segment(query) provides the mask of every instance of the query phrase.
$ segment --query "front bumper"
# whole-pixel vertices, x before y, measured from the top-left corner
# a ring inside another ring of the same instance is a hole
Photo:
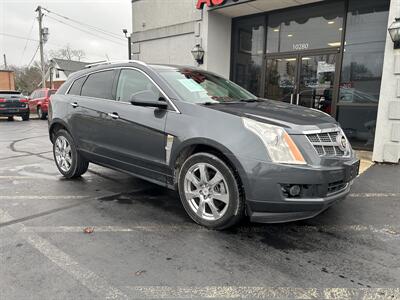
[[[331,166],[327,167],[296,166],[290,165],[284,165],[258,161],[249,159],[240,160],[244,169],[244,178],[243,183],[245,191],[247,208],[247,213],[250,217],[251,221],[265,223],[276,223],[300,220],[314,217],[322,212],[338,201],[344,199],[349,193],[354,179],[358,173],[359,160],[354,157],[345,161],[338,161]],[[290,196],[284,190],[284,186],[297,185],[301,187],[301,194],[295,197]]]

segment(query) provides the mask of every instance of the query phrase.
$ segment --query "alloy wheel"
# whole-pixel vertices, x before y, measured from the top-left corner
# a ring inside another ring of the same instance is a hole
[[[184,191],[186,200],[189,204],[190,208],[202,219],[210,221],[216,221],[224,216],[229,206],[229,192],[226,180],[220,171],[213,166],[207,163],[197,163],[190,167],[185,176],[184,183]]]
[[[72,163],[72,158],[71,147],[67,139],[63,136],[59,136],[56,140],[55,142],[55,146],[54,150],[55,152],[55,156],[57,164],[63,172],[67,172],[70,170]]]

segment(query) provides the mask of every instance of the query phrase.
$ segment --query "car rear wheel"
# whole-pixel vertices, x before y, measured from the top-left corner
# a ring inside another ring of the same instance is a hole
[[[41,107],[39,106],[37,109],[37,114],[39,118],[39,119],[44,120],[46,119],[47,114],[43,112]]]
[[[53,151],[54,159],[59,170],[61,174],[65,177],[69,179],[79,177],[87,171],[89,163],[86,159],[83,158],[81,154],[77,151],[76,146],[70,134],[65,130],[60,130],[56,132],[53,145]]]
[[[184,163],[179,173],[178,186],[181,201],[186,211],[195,222],[206,227],[213,229],[224,229],[232,226],[238,222],[242,217],[244,213],[244,199],[240,192],[237,180],[233,171],[228,165],[216,156],[208,153],[198,153],[188,158]]]

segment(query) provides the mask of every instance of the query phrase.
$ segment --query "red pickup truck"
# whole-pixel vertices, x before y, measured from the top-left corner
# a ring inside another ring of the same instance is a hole
[[[38,89],[33,92],[29,98],[29,108],[31,113],[37,113],[38,117],[43,120],[45,120],[48,114],[48,108],[50,96],[56,93],[56,90],[52,89],[45,88],[41,89]]]

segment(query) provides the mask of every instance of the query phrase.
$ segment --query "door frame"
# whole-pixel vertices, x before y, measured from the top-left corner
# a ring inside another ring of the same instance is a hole
[[[272,59],[297,58],[296,76],[294,94],[298,95],[299,91],[301,71],[301,57],[324,55],[336,55],[335,75],[333,84],[332,99],[331,116],[336,119],[337,111],[337,105],[340,85],[341,53],[340,48],[326,48],[324,49],[310,50],[296,51],[277,53],[270,53],[264,55],[263,69],[262,93],[265,97],[266,88],[267,72],[267,60]],[[296,100],[293,101],[296,102]]]

